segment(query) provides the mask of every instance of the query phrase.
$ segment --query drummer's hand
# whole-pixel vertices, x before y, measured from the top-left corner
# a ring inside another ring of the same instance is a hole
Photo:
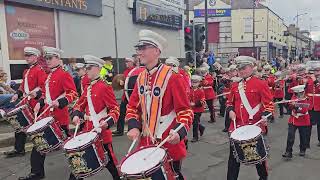
[[[52,106],[55,107],[59,107],[59,102],[56,100],[52,102]]]
[[[195,106],[195,103],[191,102],[190,104],[192,107]]]
[[[80,118],[78,116],[74,116],[72,121],[74,125],[76,125],[80,124]]]
[[[140,134],[140,130],[136,128],[131,129],[130,131],[128,131],[127,135],[129,139],[133,141],[134,140],[139,138]]]
[[[108,73],[107,75],[108,77],[112,77],[114,75],[112,73]]]
[[[107,121],[101,121],[100,123],[100,127],[103,129],[107,129],[108,128],[108,124]]]
[[[14,94],[11,99],[11,102],[13,102],[17,101],[18,97],[18,95],[16,94]]]
[[[36,92],[33,92],[29,94],[29,97],[34,98],[38,95],[37,94]]]
[[[123,86],[124,85],[124,81],[122,80],[119,81],[120,86]]]
[[[237,119],[236,118],[236,115],[234,111],[230,111],[229,114],[229,118],[233,120]]]
[[[173,144],[178,144],[180,141],[180,137],[178,133],[171,129],[169,135],[168,143]]]
[[[39,112],[40,108],[40,103],[37,103],[34,108],[34,112],[37,113]]]

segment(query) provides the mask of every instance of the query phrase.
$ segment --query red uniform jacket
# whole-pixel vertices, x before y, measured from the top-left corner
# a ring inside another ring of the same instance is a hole
[[[313,81],[312,78],[308,78],[308,79],[306,87],[306,92],[305,90],[307,97],[308,97],[310,106],[309,105],[309,110],[320,111],[320,83],[316,81]]]
[[[197,88],[195,89],[191,89],[190,94],[190,102],[195,104],[192,107],[193,112],[196,113],[200,113],[204,112],[204,107],[206,102],[205,101],[205,97],[204,90],[201,88]]]
[[[259,104],[261,105],[257,113],[254,115],[252,120],[249,120],[249,114],[243,104],[238,89],[239,83],[234,83],[231,88],[231,93],[228,97],[227,104],[228,109],[233,108],[236,115],[236,123],[237,127],[256,123],[262,118],[263,112],[268,112],[273,113],[274,109],[273,98],[269,88],[265,81],[259,79],[255,77],[250,77],[246,81],[242,81],[246,96],[248,100],[251,107],[254,108]],[[229,129],[230,132],[234,131],[234,125],[232,120]],[[260,126],[265,133],[266,127],[260,124]]]
[[[173,158],[174,161],[183,159],[187,154],[185,144],[183,140],[187,134],[187,132],[192,124],[193,114],[185,89],[184,80],[180,74],[173,72],[168,82],[166,89],[161,89],[161,91],[164,91],[164,95],[162,99],[162,107],[160,116],[164,116],[170,114],[173,110],[176,114],[176,117],[168,128],[164,132],[162,135],[162,139],[165,139],[168,135],[171,129],[176,129],[182,122],[185,126],[178,132],[181,140],[180,143],[174,145],[169,143],[165,143],[163,147],[167,148],[169,156]],[[125,118],[128,123],[128,129],[137,128],[141,130],[143,125],[144,120],[141,119],[142,109],[140,101],[140,96],[138,90],[140,91],[144,89],[143,87],[138,87],[138,84],[136,83],[134,90],[131,96],[127,107],[126,118]],[[167,66],[161,64],[149,71],[146,69],[141,73],[139,77],[144,73],[147,73],[148,79],[148,85],[147,89],[152,90],[155,80],[157,73],[162,66]],[[140,146],[149,145],[150,139],[146,136],[141,136]],[[151,92],[155,94],[155,91]]]
[[[275,76],[271,75],[269,75],[267,79],[267,82],[272,95],[274,95],[275,81],[276,80]]]
[[[29,104],[32,109],[34,108],[38,101],[36,99],[42,98],[41,97],[41,90],[44,89],[44,85],[47,75],[43,69],[37,64],[29,66],[29,69],[26,69],[23,74],[23,79],[18,92],[18,95],[21,96],[26,93],[25,90],[24,84],[25,84],[26,73],[28,73],[27,78],[29,90],[30,91],[34,90],[36,88],[40,88],[40,90],[37,94],[37,97],[34,99],[30,99]]]
[[[89,79],[87,74],[86,74],[82,77],[81,78],[81,93],[83,93],[86,88],[87,90],[87,88],[90,84],[90,79]]]
[[[191,82],[189,74],[183,70],[184,69],[179,68],[179,74],[181,74],[185,82],[186,86],[186,88],[190,88],[191,86]]]
[[[213,77],[209,74],[207,74],[206,76],[205,74],[203,81],[202,79],[201,86],[203,87],[205,94],[205,96],[206,100],[210,100],[215,98],[215,93],[213,87],[214,81]]]
[[[284,88],[285,84],[284,80],[277,80],[279,81],[275,82],[274,93],[274,98],[278,98],[281,99],[279,98],[283,99],[284,97]]]
[[[289,119],[288,122],[290,124],[292,124],[296,126],[310,126],[310,117],[308,113],[308,107],[298,107],[293,104],[298,103],[300,103],[309,104],[309,100],[307,99],[293,103],[289,103],[289,106],[292,110],[292,114]],[[297,97],[293,96],[292,99],[293,100],[297,99]]]
[[[108,125],[108,129],[103,129],[101,133],[101,137],[103,140],[103,144],[107,144],[112,142],[112,133],[110,129],[109,128],[118,120],[119,116],[119,109],[113,90],[111,86],[106,84],[104,81],[100,80],[96,80],[91,83],[92,84],[91,91],[91,98],[94,109],[97,114],[106,109],[107,115],[99,120],[100,121],[104,120],[111,116],[112,118],[111,120],[107,121]],[[90,114],[87,98],[87,94],[89,86],[84,92],[76,103],[75,108],[74,106],[75,112],[72,116],[76,115],[80,117],[81,117],[80,112],[84,112],[85,114],[84,118],[85,120],[85,125],[83,130],[87,132],[87,131],[91,131],[93,129],[93,125],[92,121],[89,120]]]
[[[65,93],[65,97],[61,98],[59,98],[59,107],[55,108],[52,113],[52,114],[55,119],[59,124],[60,125],[68,126],[69,124],[69,116],[68,109],[67,105],[75,100],[78,96],[75,85],[73,79],[69,73],[64,71],[61,67],[57,67],[59,68],[52,69],[50,74],[49,74],[47,78],[46,83],[48,82],[49,84],[49,91],[52,101],[56,100],[58,97]],[[41,104],[45,103],[47,104],[46,96],[46,92],[44,88],[43,93],[43,98],[41,102],[43,102]]]

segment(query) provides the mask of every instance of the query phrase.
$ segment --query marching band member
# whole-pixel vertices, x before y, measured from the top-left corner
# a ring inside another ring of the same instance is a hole
[[[147,67],[139,76],[135,87],[130,99],[127,109],[126,121],[128,121],[128,138],[132,140],[138,139],[141,135],[139,147],[154,144],[158,144],[162,140],[169,136],[169,140],[164,144],[164,148],[167,148],[168,155],[173,159],[172,166],[178,177],[177,179],[184,179],[181,169],[182,160],[186,157],[187,153],[184,140],[192,123],[193,113],[191,109],[185,89],[184,80],[181,75],[173,71],[171,67],[160,63],[159,58],[164,49],[167,40],[155,32],[148,30],[141,30],[139,34],[139,42],[135,47],[142,63]],[[177,133],[173,130],[177,128],[181,125],[185,125]],[[159,177],[152,177],[152,179],[159,179]]]
[[[115,136],[123,136],[124,132],[125,118],[126,111],[126,107],[128,103],[128,101],[125,94],[126,94],[127,89],[124,89],[124,90],[121,101],[120,108],[120,114],[119,119],[117,122],[117,130],[111,133]],[[127,78],[130,71],[135,68],[136,64],[135,60],[131,58],[125,58],[126,69],[124,70],[123,74],[125,78]],[[124,86],[125,82],[125,81],[120,80],[120,82],[119,82],[121,86]]]
[[[70,74],[64,71],[60,65],[60,60],[62,52],[61,50],[56,48],[50,47],[43,47],[44,56],[51,71],[47,77],[45,84],[44,93],[44,97],[39,99],[39,103],[35,104],[34,112],[38,112],[44,106],[50,106],[54,107],[52,114],[60,126],[63,131],[68,135],[69,127],[69,116],[68,109],[67,105],[73,101],[77,98],[77,94],[74,82]],[[25,177],[20,177],[19,180],[36,180],[45,178],[44,163],[46,155],[38,152],[34,146],[31,155],[31,173]]]
[[[289,107],[292,109],[292,113],[288,121],[288,130],[287,145],[285,154],[281,155],[285,158],[287,158],[291,159],[292,157],[292,148],[294,144],[295,138],[295,133],[297,129],[299,130],[300,138],[300,151],[299,155],[301,156],[305,156],[305,152],[307,147],[307,129],[309,125],[310,127],[310,117],[308,113],[309,104],[304,92],[305,86],[306,85],[299,85],[292,88],[291,88],[294,93],[295,93],[291,100],[294,100],[301,99],[300,101],[294,102],[289,103]]]
[[[116,122],[119,117],[119,109],[112,87],[108,85],[100,78],[99,73],[104,62],[102,59],[89,55],[85,55],[84,58],[86,64],[86,68],[88,76],[91,81],[90,85],[89,85],[75,105],[73,114],[73,123],[78,124],[80,123],[80,118],[85,120],[85,124],[83,130],[88,132],[95,128],[101,127],[102,129],[100,136],[103,142],[104,148],[109,157],[109,161],[106,167],[108,169],[114,180],[121,180],[117,168],[117,160],[113,150],[112,141],[112,133],[110,129]],[[71,174],[70,179],[74,179]]]
[[[320,63],[316,63],[311,66],[311,69],[314,73],[308,79],[306,87],[306,94],[308,97],[310,105],[309,108],[309,114],[310,116],[311,124],[308,128],[307,143],[307,148],[310,148],[310,142],[312,131],[312,126],[317,124],[317,128],[318,142],[317,146],[320,146],[320,119],[319,121],[320,113]]]
[[[87,87],[88,86],[90,85],[90,81],[86,72],[85,68],[85,64],[81,63],[78,63],[74,66],[76,67],[75,70],[78,74],[80,78],[80,92],[79,94],[81,95]]]
[[[275,75],[277,79],[275,80],[274,93],[274,101],[277,102],[282,101],[284,98],[284,88],[285,84],[284,80],[281,79],[281,73],[282,75],[281,71],[277,71],[275,74]],[[279,104],[280,118],[283,118],[283,104],[281,103]]]
[[[191,82],[190,77],[183,69],[179,67],[180,65],[180,64],[179,60],[175,57],[168,57],[170,58],[166,59],[165,64],[169,66],[171,66],[174,71],[182,76],[185,81],[185,84],[186,90],[189,90],[191,86]]]
[[[192,86],[190,94],[190,104],[192,108],[194,114],[193,127],[193,140],[192,138],[191,142],[197,142],[199,139],[199,130],[200,132],[200,136],[202,136],[204,132],[205,128],[200,122],[200,119],[201,115],[204,111],[205,100],[205,96],[204,91],[200,85],[200,83],[202,79],[202,77],[197,75],[192,75],[191,78]]]
[[[23,74],[23,79],[19,89],[16,94],[12,97],[11,102],[15,102],[22,97],[28,96],[31,97],[24,101],[31,107],[32,111],[37,103],[37,100],[41,97],[42,93],[41,92],[41,88],[44,88],[45,78],[46,80],[47,75],[43,69],[37,64],[38,59],[41,53],[38,49],[31,47],[24,47],[24,53],[25,59],[28,65],[28,69],[25,70]],[[23,155],[25,154],[25,144],[27,135],[23,132],[15,132],[15,150],[5,153],[7,157],[13,157]],[[18,114],[16,118],[24,118],[23,114]]]
[[[273,102],[272,99],[272,95],[269,88],[265,82],[253,76],[253,72],[254,64],[256,60],[254,58],[246,56],[240,56],[235,58],[238,69],[238,73],[242,80],[238,83],[233,84],[231,88],[231,93],[228,97],[227,106],[227,112],[231,120],[236,122],[230,124],[229,131],[230,133],[235,130],[235,128],[246,125],[257,123],[262,117],[274,112]],[[240,167],[240,163],[236,161],[233,152],[233,148],[230,144],[230,152],[229,156],[228,165],[227,180],[237,180],[239,172]],[[268,174],[267,169],[267,165],[266,160],[261,163],[256,165],[258,175],[260,176],[260,180],[267,180]],[[268,127],[264,124],[259,125],[260,126],[264,134]],[[237,127],[233,127],[235,123]]]
[[[209,75],[209,68],[205,67],[204,67],[202,68],[201,68],[203,76],[203,81],[202,79],[201,86],[203,87],[205,94],[206,101],[210,114],[210,120],[207,122],[211,123],[214,123],[215,121],[215,112],[214,105],[215,93],[213,88],[214,84],[214,79],[210,73]]]

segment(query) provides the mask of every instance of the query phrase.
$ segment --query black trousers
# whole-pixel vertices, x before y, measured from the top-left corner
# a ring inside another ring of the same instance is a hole
[[[292,124],[288,124],[288,130],[287,143],[286,152],[288,152],[292,153],[292,148],[294,144],[295,138],[295,134],[297,129],[299,130],[300,142],[300,151],[305,151],[307,147],[307,133],[308,127],[306,126],[296,126]]]
[[[284,112],[283,109],[284,111],[284,104],[282,103],[280,104],[278,104],[280,116],[283,116]],[[274,102],[278,102],[284,100],[281,98],[275,98]]]
[[[317,125],[317,130],[318,140],[320,143],[320,111],[316,111],[313,110],[309,111],[309,113],[311,122],[311,126],[308,126],[307,129],[307,146],[310,147],[310,144],[312,132],[312,127],[313,125]]]
[[[121,179],[117,168],[116,165],[115,161],[115,156],[113,152],[113,148],[112,144],[103,144],[105,152],[106,152],[108,157],[109,157],[109,161],[105,167],[106,167],[112,176],[113,178],[113,180],[119,180]],[[77,178],[71,173],[69,177],[69,180],[82,180],[85,178]]]
[[[35,146],[32,150],[30,159],[31,165],[31,173],[37,174],[37,175],[41,176],[45,176],[44,165],[44,163],[46,156],[45,154],[42,154],[36,150]],[[64,132],[65,134],[69,136],[69,134],[67,126],[61,126],[61,128]]]
[[[226,102],[227,100],[223,97],[219,97],[220,109],[220,116],[224,117],[225,115],[226,106]]]
[[[127,100],[123,100],[125,101],[121,101],[120,108],[120,114],[117,124],[117,131],[121,133],[125,132],[124,131],[125,121],[126,111],[126,107],[128,103]]]
[[[193,128],[193,138],[198,139],[199,137],[199,130],[201,131],[205,128],[200,122],[200,118],[202,113],[194,113]]]
[[[24,152],[25,150],[25,145],[27,136],[25,132],[15,132],[15,143],[14,147],[17,152]]]
[[[240,167],[240,163],[236,161],[236,160],[233,154],[233,148],[230,144],[230,150],[228,163],[227,180],[237,180],[238,178]],[[267,163],[268,162],[264,161],[260,164],[257,164],[256,166],[257,172],[261,180],[266,180],[268,176],[267,167]]]
[[[213,104],[213,99],[208,99],[210,100],[206,100],[206,103],[208,107],[210,114],[210,119],[212,122],[215,118],[215,110]]]
[[[176,180],[184,180],[184,177],[181,172],[181,167],[182,161],[173,161],[171,164],[173,170],[176,174],[177,176]],[[162,169],[160,169],[152,175],[151,179],[156,180],[165,180],[164,176],[163,175]]]
[[[227,129],[228,130],[230,126],[231,120],[229,117],[229,112],[231,111],[226,111],[225,116],[225,129]]]

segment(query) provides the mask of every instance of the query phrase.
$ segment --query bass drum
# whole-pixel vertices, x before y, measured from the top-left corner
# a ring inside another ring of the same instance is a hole
[[[143,67],[137,67],[133,69],[128,73],[128,75],[126,79],[125,78],[124,90],[127,101],[129,101],[130,97],[132,93],[138,77],[141,72],[144,71],[145,68]]]

